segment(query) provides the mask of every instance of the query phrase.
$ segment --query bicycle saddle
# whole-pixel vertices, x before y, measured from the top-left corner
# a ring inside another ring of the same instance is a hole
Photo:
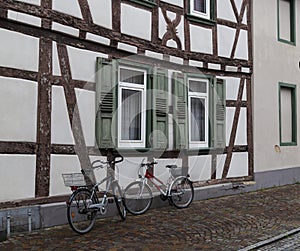
[[[177,168],[177,165],[166,165],[166,168],[171,168],[169,169],[176,168]]]

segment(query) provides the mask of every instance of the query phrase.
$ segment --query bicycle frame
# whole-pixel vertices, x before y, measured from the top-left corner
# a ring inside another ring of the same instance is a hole
[[[156,177],[147,169],[146,168],[146,172],[144,177],[152,183],[164,196],[168,196],[169,194],[169,188],[170,184],[167,185],[162,181]],[[162,186],[167,190],[164,190],[160,187]]]
[[[118,181],[110,174],[108,174],[105,178],[95,184],[91,190],[92,190],[92,197],[96,197],[97,198],[97,202],[98,202],[100,202],[96,204],[92,204],[88,207],[91,209],[100,208],[100,212],[103,214],[107,213],[106,212],[106,207],[108,203],[108,197],[107,195],[111,187],[113,191],[113,189],[115,185]],[[98,201],[97,191],[97,187],[104,183],[105,181],[106,183],[106,187],[104,191],[104,194],[102,198],[102,201]]]

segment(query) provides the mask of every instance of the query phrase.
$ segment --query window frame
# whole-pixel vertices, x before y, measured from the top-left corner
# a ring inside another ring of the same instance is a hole
[[[117,125],[118,139],[118,148],[145,148],[146,144],[146,124],[147,118],[146,114],[147,100],[147,75],[148,73],[146,69],[120,64],[118,67],[117,91],[117,103],[118,115],[117,113],[118,121]],[[122,140],[122,125],[121,127],[122,120],[122,106],[121,108],[122,100],[122,90],[129,90],[140,91],[142,98],[141,104],[142,102],[141,113],[141,140]],[[144,73],[144,85],[138,84],[126,82],[121,82],[120,79],[121,69],[125,69],[137,71]]]
[[[279,99],[279,136],[280,146],[296,146],[297,144],[297,114],[296,85],[280,82],[279,83],[278,93]],[[291,90],[291,106],[292,114],[291,123],[292,126],[291,131],[291,142],[284,142],[282,139],[282,119],[281,112],[282,108],[281,103],[282,105],[281,94],[281,89],[283,88],[287,88]]]
[[[281,42],[292,45],[296,46],[296,15],[295,0],[289,0],[290,2],[290,39],[288,40],[280,37],[280,1],[282,0],[277,0],[277,33],[278,41]]]
[[[188,90],[188,119],[189,129],[188,127],[189,135],[189,139],[188,146],[189,144],[189,149],[195,149],[208,148],[209,146],[209,113],[210,107],[209,107],[211,102],[209,102],[210,97],[209,88],[210,80],[206,78],[196,77],[189,77],[187,78]],[[205,131],[205,140],[203,141],[193,141],[192,138],[192,132],[191,134],[192,126],[191,128],[192,124],[191,100],[192,98],[203,99],[205,100],[205,127],[204,125]],[[190,80],[195,81],[201,82],[205,82],[206,84],[206,93],[196,92],[191,91],[190,88]]]
[[[195,10],[194,1],[196,0],[191,0],[190,3],[190,13],[193,15],[198,16],[202,18],[209,19],[211,19],[210,6],[210,4],[211,0],[205,0],[206,8],[206,13]]]
[[[186,15],[188,20],[198,23],[206,24],[211,26],[216,24],[215,17],[214,9],[215,7],[214,0],[205,0],[206,2],[207,10],[207,14],[202,13],[194,10],[194,0],[189,0],[188,7],[188,11]]]

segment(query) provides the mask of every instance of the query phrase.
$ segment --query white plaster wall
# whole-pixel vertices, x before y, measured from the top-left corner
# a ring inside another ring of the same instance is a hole
[[[57,48],[57,44],[56,42],[52,42],[52,69],[53,75],[61,76],[61,72],[60,68],[58,55]]]
[[[95,146],[95,106],[96,108],[95,101],[95,92],[79,89],[75,89],[76,93],[77,102],[79,110],[82,127],[86,145],[89,146]]]
[[[238,177],[248,176],[248,153],[233,153],[230,168],[228,173],[227,178],[231,178]],[[226,155],[218,155],[217,158],[217,163],[216,178],[218,179],[222,178],[223,168],[224,170],[224,164],[226,159]]]
[[[72,78],[78,80],[82,80],[91,82],[95,82],[96,81],[95,77],[96,69],[96,61],[97,57],[109,58],[107,54],[106,54],[94,52],[92,51],[84,50],[72,47],[67,47],[69,57],[72,76]]]
[[[77,156],[63,155],[51,155],[51,159],[50,180],[50,196],[69,194],[71,193],[70,187],[65,187],[63,181],[62,174],[66,173],[70,174],[71,173],[81,173],[81,168],[79,160]],[[107,176],[107,167],[103,168],[99,168],[94,170],[94,174],[97,182],[101,181],[101,180]],[[91,161],[98,160],[106,161],[106,157],[91,157],[90,159]],[[105,189],[106,183],[104,183],[99,186],[100,191],[101,190]],[[119,175],[116,170],[116,179]]]
[[[86,35],[86,39],[88,40],[102,44],[109,45],[110,43],[110,39],[100,36],[90,33],[87,33]]]
[[[298,130],[297,146],[280,146],[280,152],[275,152],[275,145],[280,145],[279,134],[279,111],[278,88],[278,82],[284,82],[297,85],[297,115],[299,119],[300,104],[300,95],[299,82],[300,78],[299,61],[300,56],[299,35],[296,36],[296,46],[291,45],[277,41],[277,1],[266,1],[254,0],[253,5],[254,23],[253,21],[254,49],[253,106],[254,120],[254,164],[255,172],[283,169],[287,168],[300,166],[300,136],[300,124],[297,120],[297,132]],[[300,7],[300,1],[295,1],[297,13],[299,13]],[[296,24],[299,24],[299,18],[296,14]]]
[[[247,112],[246,108],[241,108],[239,117],[237,130],[235,142],[235,145],[247,145]],[[226,109],[226,145],[229,145],[229,142],[232,129],[234,116],[236,108],[229,107],[227,108]]]
[[[218,50],[219,56],[224,57],[230,57],[232,50],[236,31],[237,30],[226,26],[220,25],[217,26],[218,38]]]
[[[162,13],[161,8],[159,8],[159,38],[163,39],[162,38],[163,36],[167,31],[167,24]]]
[[[0,48],[0,66],[10,67],[25,70],[34,71],[38,70],[39,46],[39,39],[26,35],[16,32],[10,31],[0,28],[1,45]]]
[[[217,14],[218,18],[219,18],[227,20],[234,22],[237,22],[236,18],[234,14],[232,6],[230,0],[218,0],[217,3]]]
[[[230,77],[225,77],[219,76],[218,78],[224,79],[226,82],[226,100],[237,100],[239,87],[240,83],[240,78]],[[242,96],[242,100],[245,101],[247,100],[247,97],[246,84],[244,84],[243,94]]]
[[[0,154],[0,191],[1,189],[0,198],[0,202],[10,201],[35,197],[35,166],[36,159],[35,155],[6,155]]]
[[[203,181],[210,180],[211,178],[211,156],[192,156],[194,157],[189,157],[189,169],[190,179],[193,181]]]
[[[136,157],[133,157],[129,158],[124,158],[124,161],[118,164],[116,164],[117,168],[115,169],[116,171],[116,178],[118,178],[120,186],[124,189],[130,183],[138,179],[138,172],[139,166],[142,162],[143,160],[143,163],[147,162],[147,158]]]
[[[55,22],[52,22],[52,30],[53,30],[63,33],[69,34],[69,35],[78,37],[79,35],[79,29],[71,27],[72,26],[63,25],[59,23]]]
[[[151,12],[125,4],[121,4],[121,32],[130,35],[144,39],[149,40],[151,40],[152,20],[151,16]]]
[[[95,24],[108,28],[112,29],[112,9],[111,5],[113,0],[88,0],[89,5],[93,21]]]
[[[52,2],[52,6],[53,10],[67,14],[75,17],[82,18],[82,16],[78,0],[53,0]]]
[[[59,86],[53,86],[52,89],[52,101],[51,124],[51,142],[54,144],[75,144],[72,132],[68,114],[66,101],[64,92],[63,87]]]
[[[51,155],[50,180],[50,188],[49,195],[51,196],[67,194],[71,194],[71,191],[69,187],[65,187],[64,184],[62,176],[63,173],[80,173],[81,171],[80,164],[77,156],[55,155]]]
[[[24,141],[35,142],[36,140],[37,109],[37,83],[31,81],[23,80],[12,78],[0,77],[0,140],[7,141]]]
[[[8,19],[9,19],[20,22],[31,25],[39,27],[41,27],[41,18],[34,16],[18,12],[14,11],[12,11],[8,10]]]
[[[193,25],[190,25],[191,48],[191,51],[200,52],[204,53],[211,54],[213,53],[212,42],[212,30],[210,29],[205,28]]]
[[[163,0],[161,1],[165,2],[175,5],[182,7],[183,7],[183,0]]]
[[[36,5],[40,5],[41,0],[15,0],[17,1],[27,3]]]
[[[182,167],[182,159],[157,159],[158,164],[154,166],[154,175],[161,180],[166,183],[168,180],[170,176],[169,169],[164,166],[169,165],[177,165],[178,167]]]
[[[248,60],[248,32],[244,30],[241,30],[240,32],[238,41],[235,54],[235,58],[241,59]]]

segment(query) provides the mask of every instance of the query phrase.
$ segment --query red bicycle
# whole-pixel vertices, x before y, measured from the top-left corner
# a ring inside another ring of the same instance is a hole
[[[185,176],[181,174],[181,170],[178,170],[176,165],[167,165],[166,168],[168,168],[170,173],[168,182],[166,184],[162,181],[153,175],[153,173],[149,171],[158,162],[154,162],[141,163],[138,170],[138,174],[139,180],[133,182],[128,185],[125,189],[123,194],[125,206],[128,212],[135,215],[139,215],[145,213],[150,207],[152,203],[153,198],[153,194],[151,189],[147,182],[148,181],[156,187],[160,193],[160,197],[163,201],[168,199],[170,203],[178,208],[185,208],[189,206],[193,200],[194,196],[194,190],[192,181],[189,179],[189,175]]]

